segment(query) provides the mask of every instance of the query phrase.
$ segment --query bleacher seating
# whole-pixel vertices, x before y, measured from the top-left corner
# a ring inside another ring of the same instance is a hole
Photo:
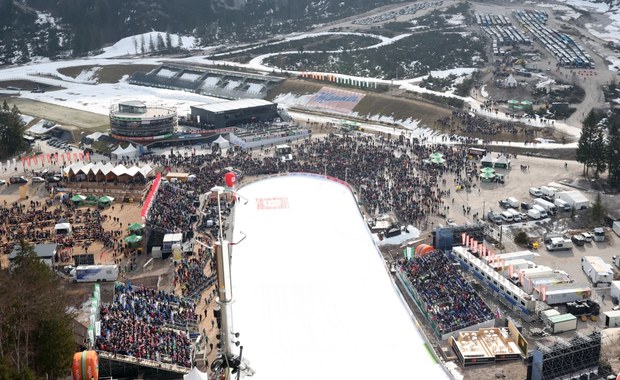
[[[429,317],[442,335],[484,322],[494,318],[494,314],[472,287],[458,272],[449,258],[439,251],[434,251],[428,254],[415,257],[404,263],[403,268],[408,281],[418,294]]]

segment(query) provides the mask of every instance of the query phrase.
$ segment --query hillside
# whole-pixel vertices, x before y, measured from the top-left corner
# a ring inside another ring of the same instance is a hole
[[[0,64],[26,63],[34,57],[82,56],[100,49],[125,37],[155,30],[197,36],[203,45],[221,45],[259,40],[278,34],[306,30],[317,24],[355,14],[381,5],[400,2],[395,0],[294,0],[179,0],[175,1],[153,0],[138,0],[130,2],[119,0],[93,0],[88,2],[77,0],[0,0]]]

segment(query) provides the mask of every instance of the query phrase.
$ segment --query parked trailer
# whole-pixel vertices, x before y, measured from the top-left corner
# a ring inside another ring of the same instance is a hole
[[[616,310],[614,311],[607,311],[603,313],[605,317],[605,327],[613,328],[614,327],[620,327],[620,310]]]
[[[555,315],[548,318],[548,322],[547,324],[552,334],[557,334],[568,331],[573,331],[577,329],[577,317],[568,313],[566,314]]]
[[[610,291],[612,299],[620,300],[620,281],[612,281],[611,287]]]
[[[617,236],[620,236],[620,221],[614,221],[612,227],[613,231],[615,232]]]
[[[555,214],[557,210],[555,205],[552,203],[544,199],[540,198],[537,198],[532,202],[536,205],[538,205],[544,208],[547,213],[551,214]]]
[[[567,274],[556,271],[554,273],[548,274],[533,274],[524,276],[521,286],[524,291],[529,294],[532,294],[535,288],[547,287],[551,285],[564,284],[568,284],[574,282]]]
[[[546,287],[542,287],[538,289],[534,289],[532,296],[533,299],[544,302],[549,305],[567,304],[566,303],[590,298],[592,291],[590,287],[576,284],[559,284],[557,285],[551,285]]]
[[[85,265],[76,267],[71,273],[72,278],[74,283],[81,282],[99,282],[116,281],[118,277],[119,272],[118,265]]]
[[[594,286],[595,288],[600,284],[610,284],[613,280],[614,273],[610,265],[604,262],[603,258],[596,256],[585,256],[581,258],[582,269],[586,274]]]

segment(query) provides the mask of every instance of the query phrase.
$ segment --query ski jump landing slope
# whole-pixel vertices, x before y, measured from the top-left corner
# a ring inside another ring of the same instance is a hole
[[[252,378],[256,380],[377,379],[445,379],[450,378],[428,352],[411,316],[391,280],[370,233],[357,207],[355,199],[346,185],[317,175],[294,173],[289,175],[264,179],[241,188],[238,193],[248,199],[247,205],[238,204],[235,209],[234,241],[238,241],[244,233],[248,237],[233,248],[232,261],[234,331],[239,332],[243,353],[256,373]]]

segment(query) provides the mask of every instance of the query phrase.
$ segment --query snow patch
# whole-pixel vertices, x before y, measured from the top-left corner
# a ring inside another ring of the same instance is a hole
[[[158,35],[161,35],[166,40],[166,33],[154,31],[150,32],[126,37],[120,40],[113,45],[109,47],[104,48],[104,53],[97,55],[96,58],[112,58],[133,55],[138,55],[142,53],[142,40],[144,37],[144,53],[149,53],[150,39],[155,45]],[[191,50],[195,49],[197,44],[197,38],[190,36],[181,36],[181,39],[183,48]],[[176,48],[179,44],[179,34],[170,34],[172,46]]]

